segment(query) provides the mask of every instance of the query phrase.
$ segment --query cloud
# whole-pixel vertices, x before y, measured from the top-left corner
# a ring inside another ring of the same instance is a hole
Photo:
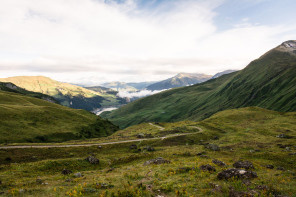
[[[227,69],[241,69],[249,62],[271,48],[281,43],[283,39],[296,35],[295,25],[287,27],[283,24],[271,27],[267,25],[254,24],[245,18],[241,18],[241,23],[234,24],[232,28],[220,31],[214,19],[220,16],[216,9],[225,2],[221,0],[208,1],[204,0],[179,0],[158,2],[152,0],[153,9],[139,6],[141,0],[127,0],[120,3],[110,0],[44,0],[40,1],[32,0],[10,0],[1,2],[0,13],[0,63],[1,77],[19,73],[47,75],[63,81],[77,82],[97,76],[91,83],[100,83],[104,80],[108,81],[119,80],[159,80],[180,72],[198,72],[212,74]]]
[[[136,92],[120,91],[118,91],[120,92],[116,95],[122,98],[141,98],[147,96],[148,96],[159,93],[160,92],[167,90],[168,89],[165,89],[161,90],[153,90],[155,91],[147,90],[143,90]]]

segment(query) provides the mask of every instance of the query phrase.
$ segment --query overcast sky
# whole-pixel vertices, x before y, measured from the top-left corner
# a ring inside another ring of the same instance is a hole
[[[23,75],[44,75],[57,80],[81,84],[95,85],[108,81],[153,81],[168,78],[180,72],[213,74],[228,69],[242,69],[252,60],[287,40],[296,39],[296,0],[115,0],[0,0],[0,77],[5,77]]]

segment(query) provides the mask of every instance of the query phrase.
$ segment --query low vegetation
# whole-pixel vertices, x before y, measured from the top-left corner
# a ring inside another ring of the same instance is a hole
[[[170,135],[168,131],[179,131],[185,133],[192,131],[191,135],[178,136],[127,143],[85,147],[50,148],[12,149],[0,149],[0,193],[5,196],[281,196],[295,196],[296,190],[296,173],[295,169],[296,155],[296,131],[295,127],[296,113],[281,113],[254,107],[224,111],[200,122],[158,123],[137,125],[115,133],[110,137],[119,138],[119,135],[133,136],[139,133],[166,136]],[[232,169],[236,167],[243,168],[237,172],[246,175],[230,178],[224,178],[227,169]],[[252,172],[248,179],[247,174]],[[195,131],[196,127],[201,128]]]

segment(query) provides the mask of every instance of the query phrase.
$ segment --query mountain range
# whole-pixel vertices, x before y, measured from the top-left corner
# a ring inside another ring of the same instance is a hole
[[[147,97],[143,98],[124,106],[117,110],[103,113],[102,116],[110,120],[121,127],[125,127],[143,122],[154,121],[169,122],[183,120],[187,119],[192,120],[201,120],[206,118],[219,111],[250,106],[257,106],[265,108],[284,112],[296,110],[296,41],[291,40],[283,43],[279,46],[271,50],[259,58],[251,62],[245,69],[218,77],[202,83],[187,87],[179,88],[166,91]]]
[[[102,88],[99,90],[98,86],[95,91],[74,85],[66,83],[59,82],[44,76],[19,76],[17,77],[1,78],[0,81],[5,82],[9,82],[14,84],[17,86],[29,91],[36,92],[48,95],[56,99],[62,105],[77,109],[84,109],[90,111],[94,109],[99,108],[103,106],[115,105],[119,105],[125,103],[125,100],[116,96],[114,93]]]

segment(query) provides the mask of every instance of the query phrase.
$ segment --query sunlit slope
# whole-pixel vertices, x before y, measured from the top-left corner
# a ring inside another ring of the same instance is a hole
[[[250,63],[245,69],[210,80],[204,83],[188,87],[174,89],[167,91],[138,100],[119,109],[102,115],[121,127],[125,127],[147,121],[157,121],[166,122],[183,120],[187,119],[192,120],[201,120],[206,118],[219,111],[249,106],[257,106],[278,111],[296,111],[296,48],[295,41],[288,41]]]
[[[11,142],[41,142],[64,141],[74,139],[97,137],[109,135],[118,129],[114,125],[86,111],[73,109],[39,99],[15,93],[3,91],[0,91],[0,143]]]
[[[112,94],[109,94],[105,92],[98,92],[90,90],[74,85],[66,83],[59,82],[51,79],[47,77],[39,76],[19,76],[17,77],[1,78],[0,81],[5,82],[10,82],[20,87],[30,91],[37,92],[52,96],[62,104],[62,105],[67,106],[72,108],[89,110],[90,111],[96,108],[99,108],[106,105],[115,105],[120,104],[124,101]]]

